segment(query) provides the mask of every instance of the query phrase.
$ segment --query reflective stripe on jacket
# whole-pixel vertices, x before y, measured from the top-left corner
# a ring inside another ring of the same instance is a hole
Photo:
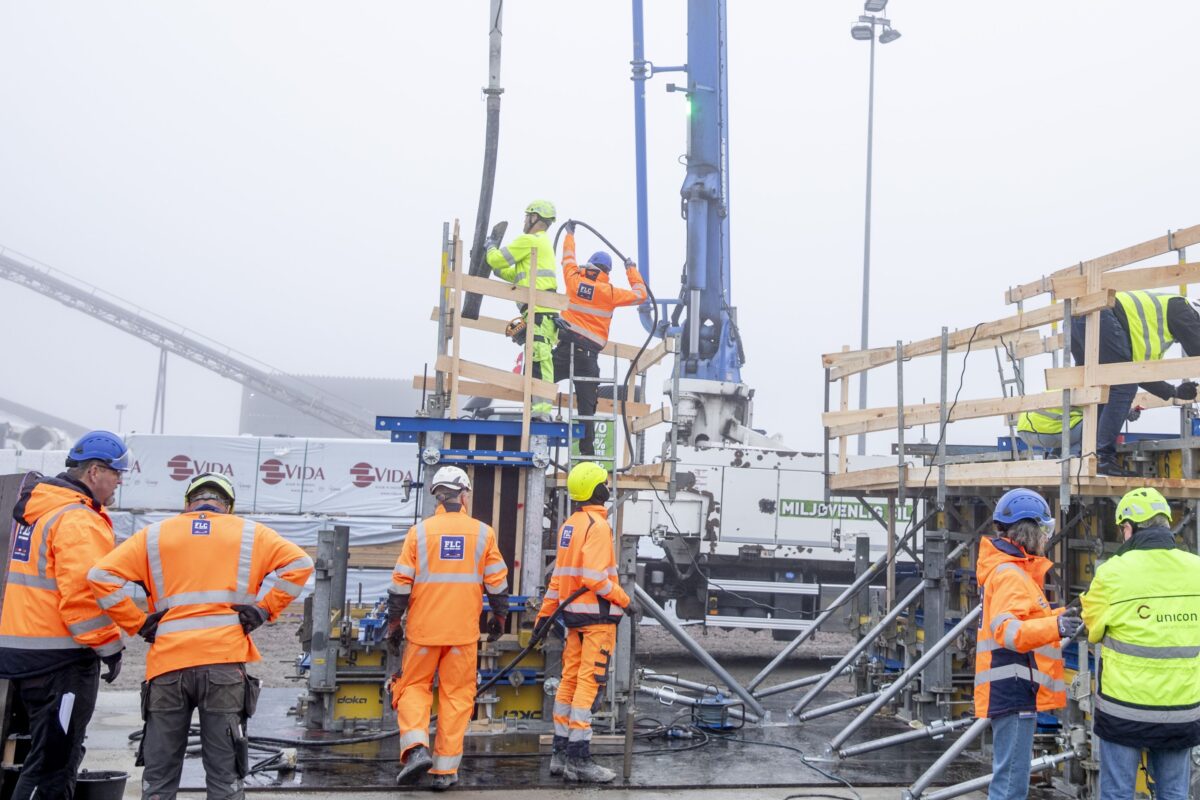
[[[1061,407],[1036,411],[1025,412],[1020,415],[1017,426],[1017,431],[1045,434],[1062,434],[1062,412]],[[1082,420],[1083,414],[1081,409],[1073,407],[1070,414],[1070,427],[1074,429]]]
[[[462,645],[478,641],[483,593],[498,594],[507,592],[507,567],[499,550],[495,534],[491,527],[473,518],[456,505],[452,511],[440,504],[435,515],[419,523],[407,532],[388,592],[395,594],[410,594],[405,635],[409,641],[424,645]]]
[[[1151,292],[1141,290],[1132,292],[1116,292],[1115,299],[1124,311],[1132,349],[1132,360],[1136,362],[1161,359],[1166,351],[1174,342],[1168,324],[1167,307],[1170,300],[1181,296],[1177,294]]]
[[[646,301],[647,293],[644,281],[635,266],[626,267],[626,272],[631,288],[627,290],[612,286],[607,272],[594,269],[580,269],[576,260],[574,235],[568,232],[564,238],[563,269],[569,306],[562,314],[562,319],[568,330],[595,346],[597,350],[602,349],[607,343],[614,308],[637,305]]]
[[[110,655],[123,649],[118,628],[97,603],[85,579],[89,568],[115,545],[112,524],[104,507],[67,478],[42,479],[26,490],[13,513],[18,524],[10,546],[9,572],[0,621],[0,677],[28,677],[53,671],[66,663],[83,658]]]
[[[500,279],[521,287],[529,287],[529,272],[536,271],[534,288],[540,291],[557,292],[557,267],[552,243],[546,230],[531,234],[520,234],[506,246],[489,249],[486,254],[487,263]],[[557,309],[539,306],[534,309],[539,313],[559,314]],[[524,313],[524,303],[518,301],[518,308]],[[533,253],[536,253],[536,265],[533,264]]]
[[[268,527],[231,514],[189,512],[144,527],[101,560],[87,575],[99,604],[127,633],[136,634],[147,618],[130,597],[131,582],[145,586],[152,611],[165,611],[147,655],[146,679],[191,666],[259,661],[261,657],[252,640],[244,633],[233,605],[260,605],[272,621],[300,594],[313,570],[313,561],[303,550]],[[256,600],[267,576],[273,573],[273,584],[260,601]]]
[[[1114,556],[1099,566],[1088,590],[1082,597],[1082,613],[1092,643],[1100,642],[1102,663],[1098,673],[1095,730],[1103,738],[1133,747],[1189,748],[1200,744],[1200,557],[1176,548],[1175,536],[1167,528],[1152,528],[1137,532]]]
[[[566,626],[572,628],[589,625],[619,622],[623,614],[623,608],[629,604],[629,597],[620,585],[616,567],[613,532],[607,521],[603,505],[586,505],[569,517],[559,530],[556,565],[538,616],[548,616],[558,608],[560,598],[566,599],[583,586],[587,590],[565,607],[562,617]]]
[[[1008,713],[1041,711],[1062,708],[1066,703],[1063,662],[1057,618],[1062,610],[1051,609],[1043,593],[1044,577],[1053,564],[1047,558],[1027,554],[1021,547],[998,536],[980,540],[977,572],[983,606],[977,637],[976,668],[974,697],[976,716],[994,718]]]

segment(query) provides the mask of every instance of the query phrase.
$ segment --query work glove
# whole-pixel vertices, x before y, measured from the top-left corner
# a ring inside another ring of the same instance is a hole
[[[502,636],[506,621],[506,616],[494,613],[489,613],[486,626],[487,630],[486,642],[495,642]]]
[[[1140,417],[1144,407],[1138,406],[1134,406],[1129,412],[1127,416],[1127,421],[1132,422],[1137,421]]]
[[[268,615],[266,611],[260,606],[255,604],[251,605],[233,605],[232,609],[237,613],[244,632],[247,636],[267,621]]]
[[[576,226],[575,220],[568,219],[563,226],[566,234],[570,235],[574,235]]]
[[[1058,629],[1060,637],[1068,639],[1074,637],[1083,626],[1083,620],[1072,611],[1068,611],[1058,617]]]
[[[629,618],[630,622],[634,625],[637,625],[641,619],[642,615],[641,609],[636,600],[631,597],[628,603],[623,610],[625,616]]]
[[[636,270],[637,266],[633,259],[626,257],[624,261],[624,265],[627,270],[632,269]]]
[[[390,646],[398,648],[404,640],[405,636],[403,621],[410,599],[409,595],[394,594],[388,593],[388,617],[387,640]]]
[[[1175,387],[1175,398],[1190,402],[1196,400],[1197,396],[1197,382],[1185,381]]]
[[[543,616],[539,616],[535,621],[532,633],[533,638],[537,639],[544,635],[552,617],[552,615],[545,615]]]
[[[154,643],[159,622],[167,611],[163,610],[148,614],[143,625],[139,628],[138,633],[147,643]]]
[[[122,658],[122,651],[118,651],[117,653],[100,657],[107,670],[101,676],[104,681],[109,684],[113,683],[121,672]]]

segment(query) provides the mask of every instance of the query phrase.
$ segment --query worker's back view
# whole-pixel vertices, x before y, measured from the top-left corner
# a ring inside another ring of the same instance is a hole
[[[395,649],[407,638],[400,675],[392,683],[392,706],[397,710],[402,768],[395,779],[399,785],[414,785],[427,772],[434,774],[433,790],[442,792],[457,783],[465,733],[473,710],[477,680],[477,655],[483,592],[489,601],[488,641],[496,641],[502,634],[508,610],[507,572],[493,529],[468,515],[471,483],[461,468],[450,466],[439,468],[429,486],[438,503],[436,514],[408,530],[389,588],[388,644]],[[428,731],[435,673],[438,681],[438,721],[435,751],[430,757]]]
[[[192,478],[185,492],[186,512],[141,529],[95,565],[87,577],[100,604],[125,631],[142,635],[151,644],[147,657],[142,710],[146,726],[140,755],[145,761],[142,784],[144,798],[173,798],[178,788],[193,710],[199,709],[201,750],[209,800],[240,800],[249,767],[245,726],[254,709],[259,686],[246,675],[245,663],[262,660],[249,634],[270,619],[275,619],[301,592],[313,568],[313,561],[302,549],[265,526],[232,514],[236,494],[232,483],[222,475],[207,473]],[[131,582],[145,586],[152,613],[143,613],[128,595]],[[269,574],[275,581],[261,598],[257,599]]]

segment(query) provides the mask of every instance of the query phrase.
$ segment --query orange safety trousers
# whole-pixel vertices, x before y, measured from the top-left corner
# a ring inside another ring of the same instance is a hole
[[[555,736],[568,738],[569,743],[590,742],[592,735],[591,721],[594,704],[607,683],[609,666],[616,639],[616,624],[597,624],[567,629],[565,646],[563,651],[561,680],[556,694],[553,712]]]
[[[473,711],[477,680],[477,642],[459,645],[422,645],[409,641],[405,648],[400,679],[392,684],[392,703],[397,712],[402,763],[409,750],[418,745],[429,747],[428,729],[432,704],[434,675],[438,680],[438,715],[436,741],[431,774],[456,774],[462,758],[464,737]]]

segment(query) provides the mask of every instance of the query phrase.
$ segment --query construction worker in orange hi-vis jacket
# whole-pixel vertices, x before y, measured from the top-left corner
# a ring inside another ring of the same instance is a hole
[[[84,753],[83,742],[98,696],[101,662],[107,667],[103,679],[110,684],[120,672],[123,645],[117,628],[97,603],[87,584],[87,570],[114,547],[112,523],[106,509],[132,460],[121,438],[107,431],[89,431],[67,452],[66,471],[51,479],[30,472],[12,512],[15,523],[0,628],[0,678],[8,679],[28,714],[30,747],[13,791],[13,798],[70,798],[75,790],[76,774]]]
[[[574,231],[575,223],[569,220],[564,226],[565,232],[562,261],[568,307],[561,315],[561,327],[558,343],[553,352],[554,377],[557,382],[569,377],[572,363],[574,377],[583,379],[575,382],[579,414],[584,417],[594,417],[597,405],[598,387],[594,379],[600,376],[598,354],[607,344],[614,308],[643,304],[648,296],[644,281],[632,259],[624,263],[630,289],[615,288],[610,281],[612,258],[607,252],[597,251],[581,268],[576,261]],[[580,454],[594,455],[594,426],[592,420],[585,419],[585,432],[579,446]]]
[[[477,656],[484,591],[488,600],[487,641],[494,642],[503,634],[508,611],[507,567],[501,555],[493,528],[469,516],[471,482],[465,472],[456,466],[440,467],[431,480],[431,491],[437,502],[436,513],[408,530],[389,588],[388,644],[395,649],[407,639],[400,673],[392,682],[392,705],[397,710],[402,767],[395,781],[400,785],[416,784],[427,771],[434,775],[433,790],[442,792],[457,783],[465,733],[473,710],[477,681]],[[436,744],[431,757],[428,730],[432,705],[432,687],[435,674],[438,680],[438,718]]]
[[[185,489],[185,512],[141,529],[96,564],[87,575],[98,603],[126,632],[139,634],[151,645],[146,658],[146,681],[142,686],[142,713],[145,725],[139,757],[144,763],[143,800],[173,799],[178,789],[193,710],[199,708],[200,740],[209,800],[242,800],[244,779],[249,771],[246,724],[256,704],[260,683],[246,674],[245,663],[262,660],[249,633],[278,615],[300,595],[315,565],[302,549],[263,525],[234,515],[235,491],[232,481],[218,473],[196,475]],[[146,588],[151,613],[143,613],[129,596],[134,583]]]
[[[538,637],[561,603],[581,589],[585,590],[561,609],[567,633],[562,660],[562,675],[553,706],[554,734],[550,773],[574,782],[607,783],[615,779],[615,772],[595,763],[590,756],[591,717],[602,700],[616,638],[616,624],[625,616],[636,615],[636,608],[618,580],[612,530],[607,521],[608,471],[594,462],[579,462],[568,475],[567,491],[578,507],[559,530],[556,565],[533,631]]]

